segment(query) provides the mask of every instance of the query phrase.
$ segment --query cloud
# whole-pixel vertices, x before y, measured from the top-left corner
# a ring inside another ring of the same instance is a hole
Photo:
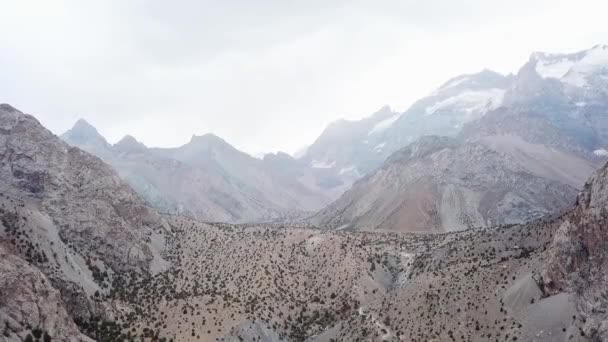
[[[240,148],[252,153],[282,149],[290,152],[314,140],[326,124],[338,118],[360,118],[387,104],[401,110],[451,77],[488,67],[504,73],[514,72],[534,50],[556,51],[588,48],[608,36],[602,16],[608,8],[602,2],[586,0],[580,1],[517,0],[508,2],[479,0],[443,1],[124,1],[113,0],[95,3],[66,0],[62,1],[17,1],[4,4],[0,16],[0,99],[35,115],[57,134],[63,132],[79,117],[85,117],[113,142],[130,133],[150,146],[174,146],[186,142],[192,134],[214,132]]]

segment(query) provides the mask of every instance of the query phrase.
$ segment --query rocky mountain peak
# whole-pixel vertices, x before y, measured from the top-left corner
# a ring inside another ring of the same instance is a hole
[[[218,149],[216,148],[235,150],[233,146],[220,137],[212,133],[207,133],[202,135],[193,135],[190,140],[186,145],[182,146],[182,148],[193,149]]]
[[[71,143],[79,145],[85,145],[94,146],[100,148],[108,148],[110,145],[104,137],[99,133],[97,129],[86,120],[81,118],[75,123],[73,127],[62,135],[61,138]]]
[[[116,149],[122,152],[128,152],[146,150],[147,148],[144,144],[135,139],[134,137],[130,135],[126,135],[118,142],[113,146]]]

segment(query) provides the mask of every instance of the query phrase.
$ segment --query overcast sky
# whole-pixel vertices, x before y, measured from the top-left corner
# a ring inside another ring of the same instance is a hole
[[[595,44],[608,42],[607,1],[516,0],[504,1],[474,0],[328,1],[259,1],[251,0],[215,1],[107,0],[103,1],[61,0],[50,1],[0,0],[0,100],[36,116],[43,124],[59,135],[81,117],[93,123],[112,143],[129,133],[149,146],[175,146],[187,142],[193,134],[215,133],[242,150],[252,153],[281,150],[291,152],[314,141],[328,123],[340,118],[357,119],[369,115],[387,103],[399,112],[453,76],[489,68],[503,73],[516,72],[533,51],[565,52],[589,48]]]

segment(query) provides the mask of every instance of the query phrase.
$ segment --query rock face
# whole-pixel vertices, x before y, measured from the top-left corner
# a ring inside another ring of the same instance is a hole
[[[564,183],[543,177],[530,171],[509,155],[497,152],[481,143],[463,142],[452,138],[431,136],[423,138],[392,155],[379,170],[359,181],[337,201],[312,218],[312,222],[322,227],[345,229],[352,228],[376,230],[438,232],[461,230],[474,227],[488,227],[526,222],[569,207],[576,194],[576,189]]]
[[[58,301],[54,287],[61,293],[61,299],[72,318],[85,321],[95,318],[110,318],[113,311],[93,299],[110,292],[119,276],[129,274],[143,276],[164,270],[169,265],[162,257],[166,236],[170,234],[169,227],[164,219],[146,205],[131,188],[122,181],[116,173],[99,159],[77,148],[71,147],[40,125],[36,119],[7,105],[0,105],[0,221],[2,225],[0,232],[0,242],[15,253],[11,260],[21,259],[43,272],[45,278],[32,271],[26,276],[49,287],[47,294],[44,287],[34,287],[31,292],[22,292],[27,298],[16,297],[11,300],[29,302],[28,296],[49,296],[49,302]],[[14,321],[18,326],[45,329],[53,339],[61,340],[71,338],[73,329],[62,330],[51,326],[36,326],[37,322]],[[11,311],[14,307],[1,307],[4,316],[16,317],[21,314]]]
[[[598,341],[604,341],[608,339],[608,299],[607,295],[608,275],[608,163],[590,179],[578,197],[577,204],[573,212],[566,216],[554,238],[547,264],[540,274],[539,279],[544,290],[548,294],[565,291],[578,293],[578,306],[585,319],[583,330],[587,336]]]
[[[318,210],[341,194],[342,189],[323,185],[321,172],[312,169],[285,154],[269,155],[262,160],[254,158],[236,149],[220,138],[214,135],[193,136],[189,143],[177,148],[148,148],[129,135],[112,146],[91,126],[80,121],[61,137],[66,141],[96,155],[117,169],[120,175],[145,199],[157,209],[166,213],[184,215],[208,221],[235,222],[245,222],[268,221],[298,217],[305,213]]]
[[[24,341],[28,336],[43,339],[50,337],[58,338],[64,341],[91,341],[88,337],[82,335],[65,308],[59,291],[52,286],[48,278],[40,271],[18,256],[10,252],[10,248],[0,243],[0,320],[3,324],[1,341]]]

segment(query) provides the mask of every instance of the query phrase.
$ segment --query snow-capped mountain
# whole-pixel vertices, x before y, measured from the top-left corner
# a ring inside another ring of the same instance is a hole
[[[308,147],[304,155],[298,159],[318,170],[324,170],[326,177],[326,185],[341,188],[347,188],[355,180],[377,167],[383,160],[383,155],[377,151],[382,149],[379,138],[400,116],[389,107],[385,106],[371,116],[361,120],[354,121],[340,120],[330,124],[316,140],[313,144]]]
[[[339,121],[329,125],[317,140],[308,149],[306,154],[300,158],[314,167],[329,169],[340,182],[347,185],[379,167],[388,156],[400,148],[425,135],[455,136],[467,123],[477,120],[489,111],[498,108],[502,103],[504,95],[513,78],[488,70],[484,70],[479,73],[459,76],[448,81],[428,96],[416,102],[404,113],[393,112],[388,105],[368,118],[357,121]]]
[[[519,134],[536,141],[542,139],[536,130],[546,131],[546,127],[537,127],[540,122],[524,124],[521,117],[513,122],[513,116],[496,113],[501,112],[534,112],[541,116],[566,137],[551,137],[551,145],[560,144],[578,154],[584,154],[588,158],[601,157],[608,146],[608,123],[605,106],[608,101],[608,45],[598,45],[590,49],[570,54],[533,53],[528,61],[516,75],[505,76],[487,69],[477,73],[458,76],[449,80],[427,96],[417,101],[403,113],[395,113],[387,107],[367,118],[357,121],[339,121],[330,125],[301,158],[313,166],[327,168],[342,183],[347,184],[378,168],[389,155],[424,135],[455,136],[468,126],[470,131],[484,128],[474,125],[489,113],[493,118],[487,121],[499,121],[505,126],[492,128],[497,132],[509,126],[519,126],[516,133],[505,131],[501,134]]]
[[[604,58],[608,50],[605,46],[597,46],[589,50],[566,55],[534,53],[516,75],[505,77],[487,70],[475,75],[461,76],[448,81],[431,95],[417,102],[384,131],[382,151],[388,153],[395,151],[382,166],[354,184],[352,189],[317,215],[313,220],[322,226],[372,229],[441,231],[507,223],[519,223],[568,204],[574,197],[574,192],[566,189],[580,189],[584,181],[608,156],[608,84],[607,79],[608,61]],[[448,146],[438,143],[434,152],[420,157],[399,158],[421,144],[427,147],[429,138],[418,139],[425,134],[452,136],[458,139]]]
[[[591,88],[596,81],[608,81],[608,45],[597,45],[591,49],[577,53],[569,54],[549,54],[540,52],[532,54],[531,61],[535,63],[535,70],[543,79],[556,79],[569,86],[580,88]]]

